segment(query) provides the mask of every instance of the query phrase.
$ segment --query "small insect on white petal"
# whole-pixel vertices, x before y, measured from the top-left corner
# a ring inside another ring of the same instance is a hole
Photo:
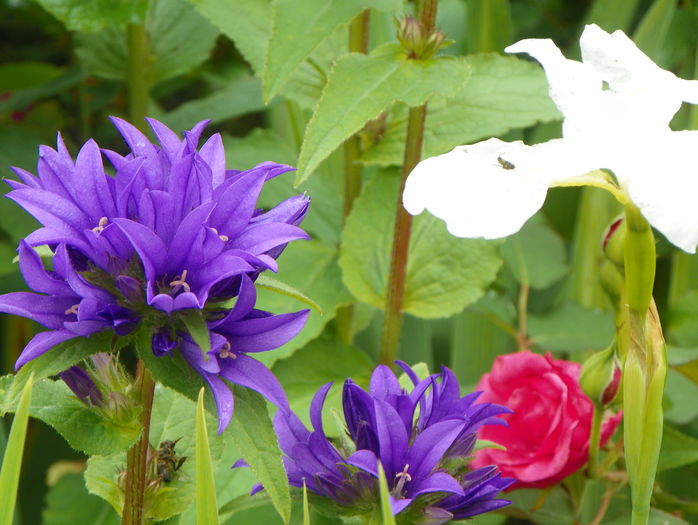
[[[497,160],[501,167],[506,170],[510,170],[515,169],[516,166],[511,162],[506,160],[501,156],[497,156]]]

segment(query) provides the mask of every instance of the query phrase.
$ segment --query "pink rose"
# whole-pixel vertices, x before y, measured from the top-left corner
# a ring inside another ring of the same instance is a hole
[[[552,358],[549,354],[544,357],[529,351],[499,356],[495,361],[491,372],[482,377],[476,389],[484,391],[478,401],[496,403],[510,408],[515,413],[503,416],[510,426],[488,425],[482,428],[477,437],[502,444],[507,450],[485,449],[477,452],[472,467],[479,467],[496,464],[505,476],[519,480],[512,488],[543,488],[556,483],[584,466],[588,458],[589,438],[592,421],[593,405],[579,385],[580,364]],[[619,425],[622,415],[618,414],[607,419],[602,426],[601,443],[605,443]]]

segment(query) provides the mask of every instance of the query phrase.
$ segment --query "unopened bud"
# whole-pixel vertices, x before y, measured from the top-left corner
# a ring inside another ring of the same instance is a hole
[[[582,367],[580,378],[580,385],[583,390],[597,406],[603,407],[611,403],[618,392],[621,380],[621,367],[615,351],[615,345],[611,345],[610,347],[594,354],[586,360]]]
[[[621,217],[612,222],[605,232],[602,242],[602,248],[607,258],[617,266],[622,269],[624,265],[624,256],[626,232],[626,224],[624,219]]]
[[[420,21],[413,17],[406,17],[399,22],[398,27],[398,40],[406,52],[408,57],[412,59],[426,60],[431,57],[442,48],[451,43],[445,40],[445,35],[438,31],[434,31],[426,33]]]
[[[78,366],[73,366],[59,374],[60,377],[77,397],[83,402],[88,405],[97,406],[101,406],[103,399],[101,392],[87,372]]]

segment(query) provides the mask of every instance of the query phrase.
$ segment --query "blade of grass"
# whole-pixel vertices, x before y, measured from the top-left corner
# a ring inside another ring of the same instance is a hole
[[[304,480],[303,485],[303,525],[310,525],[309,505],[308,501],[307,488]]]
[[[216,490],[206,425],[203,400],[204,400],[204,387],[199,392],[196,411],[196,426],[195,430],[196,440],[195,464],[196,503],[196,525],[219,525],[216,497]]]
[[[378,474],[379,492],[381,507],[381,519],[382,525],[396,525],[395,517],[392,512],[387,482],[383,468],[380,462],[378,464]]]
[[[31,375],[24,387],[10,432],[6,447],[0,472],[0,494],[4,503],[0,507],[0,525],[12,525],[16,501],[28,421],[31,398],[31,392],[33,381],[33,375]]]

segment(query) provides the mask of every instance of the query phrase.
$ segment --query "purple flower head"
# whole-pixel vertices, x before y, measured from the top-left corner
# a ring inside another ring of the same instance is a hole
[[[495,466],[469,471],[468,464],[475,443],[477,429],[484,424],[506,424],[497,416],[510,412],[506,408],[488,403],[475,404],[476,394],[460,397],[458,384],[454,375],[449,369],[420,381],[408,365],[399,363],[415,386],[409,393],[403,389],[394,373],[386,366],[378,366],[372,374],[369,391],[365,391],[349,379],[345,382],[343,392],[343,407],[348,436],[355,448],[349,449],[335,445],[325,435],[322,423],[322,408],[331,384],[324,385],[314,396],[309,410],[313,430],[309,431],[295,414],[289,411],[278,411],[274,422],[290,484],[299,487],[305,482],[308,490],[333,500],[343,508],[371,512],[378,506],[377,491],[378,461],[382,464],[388,482],[393,512],[400,522],[437,524],[466,518],[505,506],[509,501],[494,498],[515,480],[501,477]]]
[[[199,149],[198,145],[206,120],[185,133],[183,140],[159,121],[147,119],[160,145],[152,144],[138,129],[118,118],[111,119],[132,151],[125,156],[100,148],[92,139],[85,144],[74,162],[59,135],[56,149],[40,146],[37,177],[19,168],[12,168],[22,182],[6,180],[13,190],[6,195],[23,207],[43,225],[19,244],[19,266],[28,286],[37,293],[17,292],[0,296],[0,311],[30,318],[49,328],[31,340],[15,364],[17,369],[62,342],[109,329],[121,337],[141,327],[151,332],[155,356],[166,356],[178,351],[212,388],[219,412],[220,432],[229,423],[233,409],[233,396],[223,379],[255,389],[282,408],[287,406],[285,395],[270,370],[246,354],[270,350],[282,345],[299,333],[307,318],[308,310],[276,315],[256,309],[255,279],[265,270],[277,271],[277,257],[290,241],[309,238],[298,226],[307,211],[309,200],[306,196],[293,197],[264,212],[255,207],[264,182],[293,168],[268,161],[246,171],[226,170],[221,136],[215,133]],[[208,327],[210,347],[205,354],[189,334],[192,325]],[[52,269],[48,271],[33,247],[47,244],[53,251]],[[114,176],[104,171],[103,154],[113,166]]]

